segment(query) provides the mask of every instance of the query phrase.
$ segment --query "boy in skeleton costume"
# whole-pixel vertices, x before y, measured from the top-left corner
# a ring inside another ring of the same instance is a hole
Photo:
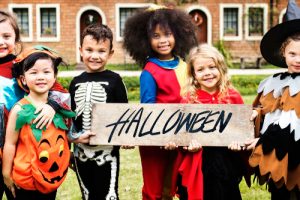
[[[286,17],[286,21],[270,29],[264,36],[261,42],[261,52],[263,57],[270,63],[277,66],[287,68],[287,72],[276,74],[267,78],[259,84],[258,95],[254,103],[255,111],[253,112],[252,119],[256,117],[255,122],[256,133],[259,139],[255,139],[246,143],[248,149],[255,147],[250,158],[250,165],[257,168],[258,181],[262,184],[267,181],[272,200],[278,199],[283,200],[300,199],[300,154],[300,89],[300,10],[297,6],[294,0],[289,2]]]
[[[93,103],[128,103],[126,89],[119,75],[109,70],[105,70],[105,65],[108,60],[113,54],[113,49],[112,42],[113,38],[111,30],[107,26],[94,24],[87,27],[82,34],[82,40],[80,51],[82,58],[87,70],[72,80],[69,90],[71,95],[71,104],[72,108],[76,113],[76,117],[74,121],[75,127],[78,131],[90,130],[91,126],[91,109]],[[92,146],[81,144],[75,145],[75,162],[76,170],[82,193],[84,199],[92,200],[101,199],[118,200],[119,151],[119,147],[111,146]]]

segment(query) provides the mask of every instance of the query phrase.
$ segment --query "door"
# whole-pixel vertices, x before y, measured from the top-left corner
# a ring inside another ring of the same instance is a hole
[[[192,19],[192,21],[196,26],[196,36],[199,44],[200,43],[207,43],[207,15],[206,17],[205,13],[200,10],[194,10],[189,13]]]
[[[81,40],[81,35],[83,32],[83,31],[88,25],[96,23],[97,24],[102,24],[102,19],[99,13],[94,10],[88,10],[84,12],[83,12],[80,18],[80,45],[82,41]],[[82,57],[81,60],[82,62]]]

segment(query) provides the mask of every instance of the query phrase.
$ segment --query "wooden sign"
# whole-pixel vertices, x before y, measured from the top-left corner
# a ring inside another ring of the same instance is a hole
[[[90,145],[127,145],[150,146],[163,146],[172,141],[181,146],[187,146],[192,139],[196,139],[200,142],[202,146],[227,146],[233,141],[243,142],[248,138],[254,138],[254,132],[253,123],[249,121],[252,111],[252,106],[248,105],[226,104],[108,104],[103,104],[99,103],[93,105],[92,116],[92,126],[91,131],[97,134],[90,139]]]

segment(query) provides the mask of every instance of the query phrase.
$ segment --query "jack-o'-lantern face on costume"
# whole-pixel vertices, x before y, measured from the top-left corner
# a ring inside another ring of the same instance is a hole
[[[67,171],[67,168],[64,168],[60,167],[62,162],[64,162],[69,159],[68,153],[68,149],[65,150],[65,139],[62,134],[61,136],[60,134],[56,136],[58,137],[42,138],[38,146],[38,151],[39,167],[38,167],[43,177],[44,181],[45,181],[51,184],[55,184],[55,182],[60,182],[65,175]]]
[[[38,190],[44,193],[50,192],[59,187],[65,179],[69,164],[70,154],[67,137],[64,131],[56,128],[51,124],[46,130],[42,132],[41,138],[39,142],[36,141],[34,135],[30,134],[32,138],[31,142],[36,142],[35,147],[37,149],[32,148],[35,154],[35,159],[32,159],[32,166],[31,168],[34,179],[34,184]]]

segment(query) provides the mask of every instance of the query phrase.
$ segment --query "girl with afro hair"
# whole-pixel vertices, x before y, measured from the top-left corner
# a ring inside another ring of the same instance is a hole
[[[180,103],[181,100],[180,91],[185,81],[186,69],[187,71],[186,63],[182,60],[188,53],[191,48],[197,45],[197,40],[195,34],[195,28],[188,14],[178,9],[171,9],[160,6],[155,6],[145,10],[141,10],[136,13],[126,21],[124,33],[124,47],[132,57],[139,65],[143,66],[143,70],[140,77],[140,93],[141,103]],[[167,151],[176,147],[175,143],[168,143],[164,149],[156,146],[143,146],[139,147],[142,166],[144,184],[142,192],[143,200],[172,199],[173,192],[171,191],[172,179],[172,173],[174,166],[174,161],[177,155],[177,151]]]

